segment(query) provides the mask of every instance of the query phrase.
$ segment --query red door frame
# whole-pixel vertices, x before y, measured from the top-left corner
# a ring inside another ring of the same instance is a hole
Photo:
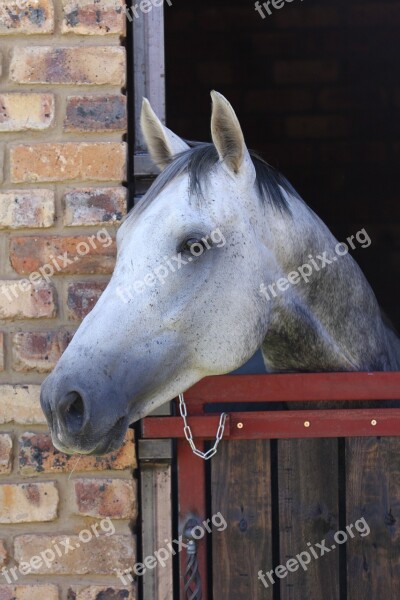
[[[400,400],[400,372],[380,373],[337,373],[217,376],[205,378],[185,393],[190,425],[197,447],[202,450],[205,440],[214,440],[220,416],[205,413],[205,406],[216,403],[314,402],[327,401],[371,401]],[[377,408],[373,409],[296,410],[282,411],[236,412],[228,415],[223,440],[343,437],[370,436],[400,436],[400,409]],[[142,434],[145,439],[177,438],[177,451],[179,514],[182,519],[189,514],[206,515],[205,461],[193,454],[184,436],[181,417],[166,416],[162,417],[148,417],[142,421]],[[199,566],[202,579],[203,600],[208,598],[206,555],[205,543],[200,543],[198,550]],[[183,573],[183,556],[181,556],[181,573]]]

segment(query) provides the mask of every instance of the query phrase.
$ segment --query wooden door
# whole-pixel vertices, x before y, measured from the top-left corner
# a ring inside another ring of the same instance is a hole
[[[261,600],[268,599],[295,600],[367,600],[396,599],[400,596],[400,542],[399,538],[400,494],[400,438],[326,439],[224,441],[211,464],[211,512],[221,512],[228,524],[226,531],[212,533],[212,597],[216,600]],[[281,578],[272,573],[273,584],[265,573],[302,554],[307,553],[302,555],[305,565],[292,572],[280,570]],[[265,586],[258,576],[260,569],[264,574]],[[345,534],[335,536],[339,530]]]

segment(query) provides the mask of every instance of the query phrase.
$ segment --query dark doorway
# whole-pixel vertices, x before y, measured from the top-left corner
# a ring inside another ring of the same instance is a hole
[[[400,39],[400,4],[398,0],[376,3],[354,0],[330,2],[326,0],[288,0],[268,15],[264,8],[264,18],[256,11],[254,2],[249,0],[210,1],[175,0],[171,6],[165,5],[167,106],[167,125],[187,139],[209,140],[210,99],[209,91],[214,88],[223,93],[232,103],[240,119],[248,145],[261,153],[265,159],[285,174],[307,202],[327,224],[338,239],[342,240],[364,227],[373,241],[369,248],[356,250],[354,255],[370,282],[383,309],[400,330],[400,297],[398,279],[400,271],[400,202],[398,188],[400,149],[400,72],[399,67]]]

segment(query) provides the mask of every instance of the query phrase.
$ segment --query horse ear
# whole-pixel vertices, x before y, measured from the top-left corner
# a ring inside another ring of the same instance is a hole
[[[236,174],[238,174],[246,157],[248,157],[248,153],[239,121],[231,105],[223,95],[215,91],[211,91],[212,105],[211,128],[212,139],[221,160],[232,171]]]
[[[143,98],[140,123],[143,135],[153,161],[162,169],[166,167],[177,154],[189,149],[189,146],[178,136],[162,124],[152,108],[147,98]]]

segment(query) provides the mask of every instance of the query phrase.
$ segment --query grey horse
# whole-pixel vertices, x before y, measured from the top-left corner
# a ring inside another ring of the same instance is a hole
[[[399,370],[400,363],[400,341],[385,323],[373,292],[348,250],[372,243],[364,228],[340,244],[316,214],[309,208],[283,176],[246,147],[239,121],[229,102],[217,92],[212,92],[211,143],[193,143],[182,140],[160,122],[146,99],[143,103],[141,125],[150,153],[162,171],[143,200],[130,213],[117,234],[118,255],[113,276],[92,312],[86,317],[51,375],[43,382],[41,400],[56,447],[67,453],[103,454],[119,447],[129,425],[208,375],[224,374],[240,367],[261,347],[267,372]]]

